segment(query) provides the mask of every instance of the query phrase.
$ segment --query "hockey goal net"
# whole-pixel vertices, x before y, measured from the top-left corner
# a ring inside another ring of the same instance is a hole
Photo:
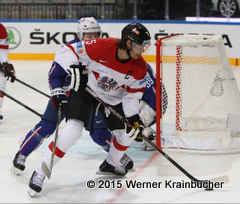
[[[193,150],[215,151],[233,150],[240,151],[240,96],[235,77],[228,59],[222,38],[220,36],[206,35],[182,35],[177,34],[162,38],[157,40],[157,50],[156,54],[157,60],[156,68],[157,84],[157,93],[163,93],[163,85],[166,91],[167,96],[157,94],[156,121],[157,145],[162,148],[175,148]],[[165,107],[167,100],[167,108]],[[163,104],[162,108],[160,104]]]

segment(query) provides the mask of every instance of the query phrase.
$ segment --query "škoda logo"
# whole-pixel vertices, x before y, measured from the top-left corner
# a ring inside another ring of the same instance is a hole
[[[20,34],[18,30],[12,27],[6,27],[7,33],[8,33],[9,41],[9,49],[12,50],[10,49],[15,49],[20,43],[21,42],[21,38]]]

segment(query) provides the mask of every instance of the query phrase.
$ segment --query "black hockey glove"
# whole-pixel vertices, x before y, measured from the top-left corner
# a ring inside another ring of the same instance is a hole
[[[79,69],[80,73],[80,82],[79,89],[80,91],[85,90],[86,86],[87,86],[88,78],[88,70],[85,65],[80,65],[80,64],[78,65],[71,65],[70,68]]]
[[[130,137],[134,137],[137,142],[141,142],[143,141],[142,136],[142,132],[144,128],[143,122],[140,119],[139,115],[137,114],[131,117],[128,117],[127,119],[132,126],[127,126],[126,131],[127,135]]]
[[[15,80],[16,78],[16,77],[14,68],[12,64],[4,63],[2,64],[1,64],[0,68],[2,72],[3,72],[5,77],[7,77],[7,81],[8,80],[10,76],[12,84]]]
[[[67,98],[65,90],[60,87],[58,87],[54,89],[51,91],[51,95],[52,105],[55,107],[53,108],[59,109],[59,105],[60,103],[62,104],[61,109],[63,111],[65,111],[67,106]]]

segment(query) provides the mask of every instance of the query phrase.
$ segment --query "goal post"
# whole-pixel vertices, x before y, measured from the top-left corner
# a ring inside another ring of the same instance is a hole
[[[163,93],[163,84],[168,96],[167,109],[163,115],[163,108],[164,96],[157,94],[156,101],[156,124],[157,146],[161,148],[177,148],[193,150],[215,151],[224,150],[236,150],[240,151],[240,96],[235,77],[228,59],[222,38],[214,35],[186,35],[175,34],[157,40],[156,49],[156,93]]]

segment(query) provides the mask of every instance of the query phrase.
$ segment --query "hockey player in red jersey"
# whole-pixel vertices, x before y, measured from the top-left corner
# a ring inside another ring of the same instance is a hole
[[[122,39],[106,38],[90,40],[75,43],[65,48],[65,52],[73,51],[81,63],[86,64],[86,68],[77,64],[70,66],[74,69],[79,70],[80,78],[78,75],[72,76],[71,82],[72,86],[67,107],[66,126],[59,132],[55,152],[53,166],[60,161],[70,147],[72,147],[81,136],[83,127],[87,125],[92,119],[90,117],[93,109],[101,111],[108,128],[110,131],[119,130],[113,140],[108,154],[106,160],[99,166],[99,171],[103,173],[110,173],[122,176],[127,174],[127,169],[123,166],[119,165],[120,160],[133,140],[142,141],[142,136],[143,124],[139,116],[139,102],[145,90],[146,83],[147,65],[145,61],[141,56],[150,44],[150,33],[141,23],[130,23],[122,31]],[[42,190],[43,182],[46,176],[42,169],[42,162],[45,162],[49,169],[54,144],[51,142],[48,149],[45,152],[42,159],[33,173],[29,183],[29,193],[31,195]],[[127,118],[133,127],[127,127],[114,115],[106,111],[102,105],[85,90],[86,84],[105,102],[118,112]]]
[[[156,142],[155,132],[151,127],[154,123],[155,125],[156,113],[156,78],[155,73],[148,62],[147,65],[146,87],[139,106],[140,106],[139,114],[142,121],[144,125],[143,135],[149,138],[152,142]],[[114,133],[109,131],[104,121],[104,119],[100,111],[92,113],[94,116],[94,121],[89,122],[86,128],[88,131],[94,142],[101,146],[106,152],[109,152],[110,146]],[[120,163],[123,165],[126,165],[127,169],[130,170],[133,168],[133,162],[128,161],[131,160],[125,153],[122,159],[121,157]],[[164,85],[163,88],[163,115],[167,109],[168,101],[168,96]],[[148,151],[152,151],[156,150],[154,147],[144,140],[141,143],[143,150]]]
[[[8,54],[9,56],[9,41],[8,34],[4,25],[0,23],[0,90],[5,91],[6,83],[6,78],[8,79],[10,76],[12,84],[14,82],[16,77],[15,75],[15,71],[13,65],[9,63]],[[4,119],[3,118],[3,115],[1,114],[1,110],[4,96],[1,92],[0,95],[0,120]]]

